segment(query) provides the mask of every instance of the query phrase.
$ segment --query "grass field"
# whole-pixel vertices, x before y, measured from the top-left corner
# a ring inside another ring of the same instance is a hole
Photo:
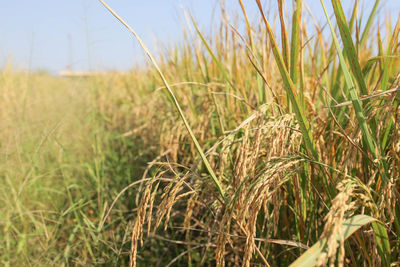
[[[399,11],[378,20],[376,11],[381,1],[377,0],[371,13],[364,13],[357,3],[351,12],[344,12],[339,0],[331,0],[335,14],[327,14],[323,25],[309,23],[313,19],[302,0],[286,1],[290,12],[285,12],[284,1],[279,1],[275,11],[266,13],[261,0],[256,0],[260,13],[259,24],[250,24],[244,4],[238,17],[244,26],[240,32],[222,11],[222,24],[216,25],[212,34],[203,33],[189,13],[185,14],[189,25],[183,34],[188,38],[161,55],[153,55],[144,47],[150,58],[150,64],[126,73],[111,72],[85,77],[61,78],[38,72],[20,72],[10,64],[0,71],[0,186],[0,262],[2,266],[287,266],[400,266],[400,20]]]

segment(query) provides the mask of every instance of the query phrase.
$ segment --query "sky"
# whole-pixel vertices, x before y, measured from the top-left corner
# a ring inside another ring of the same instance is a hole
[[[92,70],[127,70],[138,64],[142,64],[144,59],[142,51],[130,33],[96,0],[2,0],[0,11],[0,70],[10,61],[16,69],[44,70],[55,74],[63,70],[83,71]],[[182,8],[190,11],[202,30],[206,33],[218,22],[218,0],[105,0],[109,5],[136,30],[153,53],[157,53],[162,45],[173,42],[177,42],[182,39],[182,29],[185,25],[185,21]],[[382,0],[379,18],[381,23],[389,12],[396,20],[400,13],[400,0]],[[306,0],[314,14],[319,20],[325,22],[319,0]],[[256,19],[258,11],[254,0],[243,0],[250,18]],[[233,14],[239,12],[238,0],[225,0],[229,14]],[[355,0],[343,0],[344,9],[349,11]],[[360,0],[367,12],[371,7],[372,0]],[[265,7],[269,6],[275,7],[276,0],[264,1]],[[325,0],[326,5],[330,8],[330,0]]]

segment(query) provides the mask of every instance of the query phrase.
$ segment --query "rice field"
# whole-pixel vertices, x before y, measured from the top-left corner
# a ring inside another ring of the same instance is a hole
[[[276,10],[270,11],[263,1],[255,0],[259,11],[258,24],[248,17],[245,5],[239,0],[241,14],[227,14],[221,1],[221,21],[210,34],[202,31],[189,11],[183,11],[188,23],[182,34],[187,38],[159,54],[152,54],[132,27],[104,2],[99,1],[138,41],[149,59],[148,64],[126,72],[97,72],[90,75],[69,74],[59,77],[42,72],[23,72],[9,64],[0,70],[0,186],[0,262],[2,266],[357,266],[399,266],[400,259],[400,12],[395,10],[387,17],[379,17],[377,11],[381,3],[377,0],[369,13],[364,12],[358,0],[351,11],[343,10],[340,0],[320,1],[325,11],[324,24],[318,23],[303,0],[277,1]],[[329,5],[334,9],[332,15],[324,8]],[[240,26],[229,16],[237,16]]]

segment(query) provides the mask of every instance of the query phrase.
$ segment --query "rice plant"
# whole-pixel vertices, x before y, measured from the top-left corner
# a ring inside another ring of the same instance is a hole
[[[339,0],[319,1],[324,13],[323,23],[309,24],[314,19],[305,0],[272,1],[276,6],[274,10],[266,7],[264,1],[255,0],[260,16],[255,20],[249,19],[246,4],[238,0],[241,13],[237,15],[243,27],[230,18],[225,6],[231,3],[220,1],[222,21],[209,33],[204,33],[189,10],[183,11],[188,26],[184,31],[185,41],[170,45],[167,52],[154,56],[135,31],[135,25],[130,25],[102,0],[98,0],[139,42],[149,58],[149,65],[126,73],[100,74],[87,79],[63,79],[40,74],[15,73],[10,66],[1,72],[0,86],[4,103],[0,117],[8,124],[0,142],[2,154],[1,177],[4,184],[0,199],[5,204],[1,210],[1,260],[4,265],[28,265],[209,266],[395,266],[400,263],[400,181],[400,71],[399,12],[395,12],[382,23],[378,19],[379,0],[374,1],[372,10],[367,14],[356,0],[351,12],[345,12]],[[35,103],[53,95],[48,90],[56,85],[68,101],[58,100],[56,107],[50,104],[38,107]],[[35,121],[34,110],[41,114],[47,109],[53,110],[35,127],[25,127]],[[30,84],[42,89],[34,92],[29,89]],[[328,3],[333,8],[333,14],[327,12]],[[82,96],[80,88],[87,88]]]

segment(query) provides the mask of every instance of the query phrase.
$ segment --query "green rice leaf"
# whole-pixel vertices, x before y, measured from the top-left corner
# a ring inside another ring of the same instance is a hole
[[[332,0],[332,3],[338,25],[339,29],[342,39],[344,47],[345,55],[346,55],[350,65],[350,69],[352,72],[356,80],[362,94],[367,95],[368,91],[364,80],[362,74],[362,72],[355,47],[352,40],[351,33],[344,14],[343,9],[339,0]]]
[[[382,223],[376,221],[372,223],[372,226],[374,231],[378,249],[378,252],[381,257],[382,262],[383,266],[385,266],[389,267],[390,265],[390,260],[391,256],[390,245],[387,231],[385,227]]]
[[[326,238],[321,239],[309,249],[304,253],[294,262],[289,266],[294,267],[308,267],[315,266],[320,256],[327,251],[328,247],[328,239]],[[345,240],[358,230],[363,226],[369,223],[376,221],[376,219],[372,217],[365,215],[355,215],[345,221],[341,227],[341,231],[342,235],[337,237],[337,242],[343,239]]]
[[[369,16],[365,27],[361,37],[360,44],[362,45],[365,41],[367,37],[372,24],[372,22],[374,18],[378,7],[380,2],[380,0],[376,0],[372,10]]]
[[[345,59],[342,53],[340,45],[334,29],[331,22],[328,14],[325,7],[324,1],[320,0],[322,6],[331,30],[332,36],[339,58],[340,65],[345,79],[346,85],[348,91],[350,96],[350,100],[352,101],[356,116],[363,135],[363,139],[364,139],[367,145],[369,150],[375,159],[377,155],[376,146],[376,142],[372,136],[370,130],[368,126],[363,112],[363,108],[351,76],[350,71],[348,67]],[[352,44],[351,37],[350,35],[345,35],[345,38],[350,38],[345,41],[351,48],[348,48],[355,51],[354,45]],[[346,33],[349,33],[348,28],[342,20],[341,28],[347,28]],[[354,54],[356,63],[354,63],[354,66],[360,68],[358,61],[356,56]],[[361,77],[363,85],[365,85],[363,78]],[[361,68],[360,70],[360,75],[362,76]],[[332,0],[333,2],[336,0]],[[344,21],[346,20],[342,18]],[[351,61],[351,59],[348,60]]]

